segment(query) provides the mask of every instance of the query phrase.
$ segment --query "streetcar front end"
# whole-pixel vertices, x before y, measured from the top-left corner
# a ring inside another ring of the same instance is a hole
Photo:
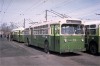
[[[66,20],[66,23],[62,23],[61,26],[60,39],[60,53],[70,52],[74,52],[83,51],[85,50],[85,45],[84,42],[85,44],[84,37],[85,36],[84,32],[85,34],[84,30],[84,26],[81,21],[77,20]]]

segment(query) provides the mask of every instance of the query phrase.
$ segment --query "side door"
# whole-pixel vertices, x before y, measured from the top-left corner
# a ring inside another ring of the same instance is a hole
[[[60,26],[58,24],[54,24],[52,25],[51,26],[51,47],[53,51],[57,50],[57,46],[58,48],[57,44],[58,46],[57,41],[60,39],[58,38],[60,31],[58,26]]]
[[[98,33],[99,31],[98,35],[100,36],[100,25],[98,25]]]
[[[99,33],[98,32],[99,36],[99,42],[98,45],[99,43],[98,47],[98,51],[100,54],[100,24],[99,27],[98,31]]]
[[[86,27],[85,25],[85,44],[88,44],[88,40],[89,34],[89,28],[88,30],[89,26],[88,24]]]

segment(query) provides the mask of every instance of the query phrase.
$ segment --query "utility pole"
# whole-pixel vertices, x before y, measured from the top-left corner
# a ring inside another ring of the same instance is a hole
[[[49,10],[46,10],[46,12],[45,17],[47,23],[47,11]]]
[[[48,19],[47,16],[48,16],[47,13],[48,12],[52,13],[60,17],[61,18],[72,18],[70,16],[63,14],[61,14],[52,10],[45,10],[45,15],[46,23]]]
[[[25,17],[24,19],[23,28],[25,28]]]

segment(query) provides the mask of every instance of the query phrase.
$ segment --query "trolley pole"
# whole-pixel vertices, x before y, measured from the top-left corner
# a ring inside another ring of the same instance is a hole
[[[97,13],[96,15],[100,15],[100,14]]]
[[[24,20],[23,26],[25,29],[25,17]]]

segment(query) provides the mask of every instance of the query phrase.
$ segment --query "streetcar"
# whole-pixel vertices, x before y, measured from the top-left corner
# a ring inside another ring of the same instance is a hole
[[[22,27],[18,27],[20,28],[13,29],[11,32],[12,39],[11,37],[11,39],[15,41],[21,42],[25,42],[24,37],[24,28]]]
[[[100,20],[87,20],[89,21],[84,21],[85,23],[84,22],[85,26],[86,29],[85,30],[85,44],[86,50],[90,52],[92,54],[96,54],[100,53]]]
[[[84,51],[85,49],[85,40],[84,42],[85,35],[85,31],[84,26],[82,22],[82,20],[73,18],[74,19],[70,18],[67,18],[63,19],[55,21],[46,21],[37,23],[32,26],[31,27],[24,30],[25,32],[25,36],[28,47],[30,45],[38,46],[36,47],[44,48],[44,50],[47,54],[50,51],[58,52],[60,53],[73,52]]]

